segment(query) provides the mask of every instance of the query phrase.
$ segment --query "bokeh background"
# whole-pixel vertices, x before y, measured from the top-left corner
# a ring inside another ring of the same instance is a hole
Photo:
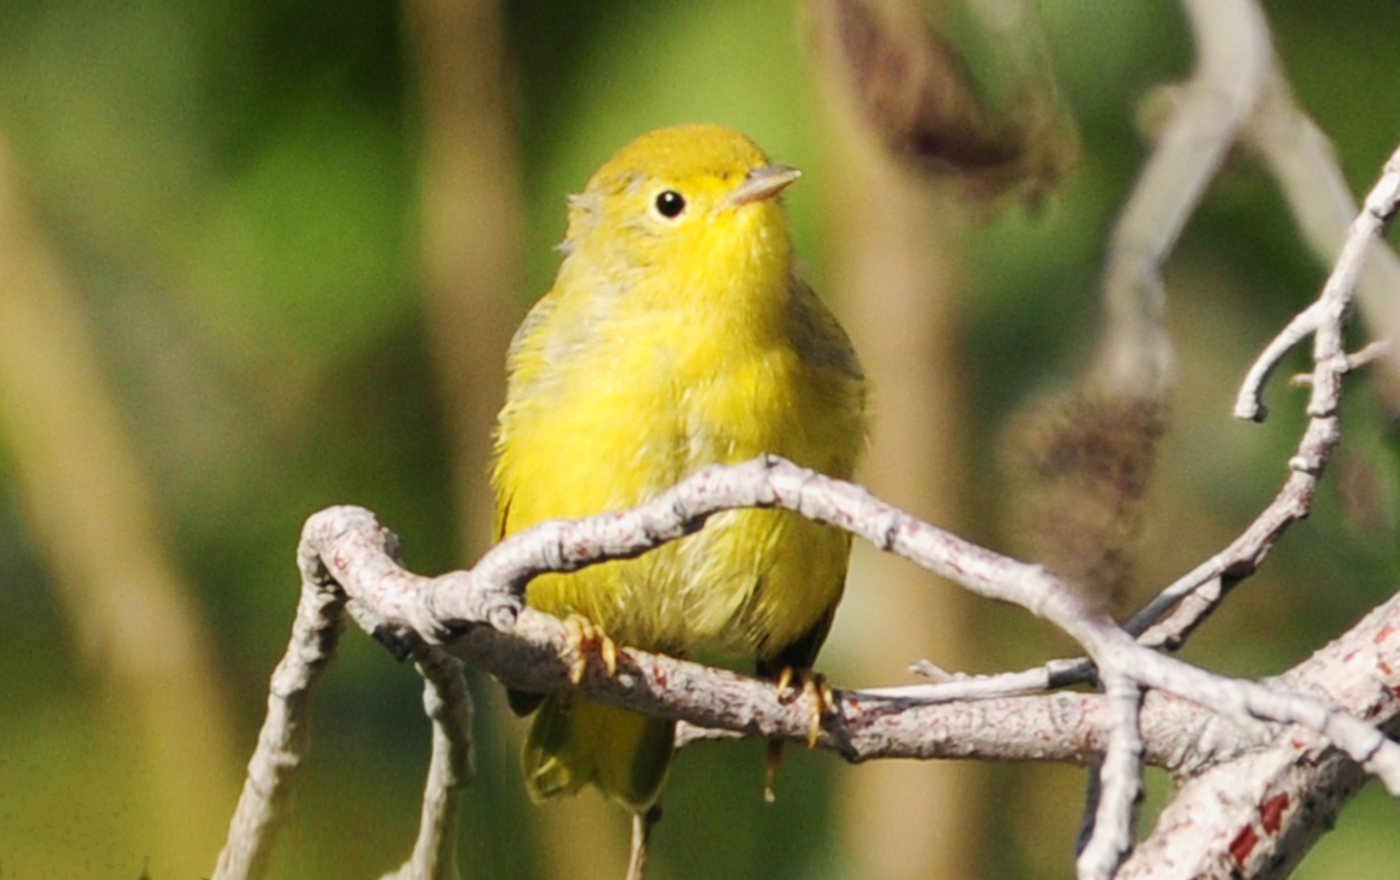
[[[847,114],[816,49],[811,11],[795,0],[445,2],[6,0],[0,7],[0,877],[192,879],[212,872],[298,597],[294,550],[303,518],[330,503],[364,504],[403,537],[411,566],[428,574],[468,565],[489,536],[483,480],[507,334],[552,277],[567,195],[631,136],[665,124],[706,119],[736,126],[807,176],[786,197],[807,274],[850,327],[876,381],[874,440],[865,478],[882,495],[992,546],[1021,553],[1007,434],[1039,400],[1075,383],[1098,332],[1097,287],[1107,231],[1147,151],[1139,120],[1148,91],[1190,72],[1190,32],[1173,3],[1058,0],[1039,4],[1044,42],[1075,137],[1073,162],[1038,206],[1007,199],[969,205],[954,183],[893,166]],[[654,878],[1069,877],[1083,771],[1043,766],[846,766],[833,756],[792,751],[772,807],[760,798],[760,745],[696,745],[677,760],[655,844]],[[1236,384],[1260,346],[1317,291],[1326,268],[1304,245],[1271,178],[1246,156],[1232,158],[1191,223],[1167,273],[1177,370],[1130,593],[1145,596],[1226,543],[1273,494],[1301,423],[1302,394],[1275,383],[1269,423],[1243,426],[1228,418]],[[1315,513],[1192,642],[1188,657],[1240,675],[1277,673],[1344,629],[1397,584],[1395,418],[1364,376],[1348,396],[1347,441]],[[377,877],[408,855],[430,740],[416,675],[359,632],[349,634],[317,697],[314,748],[275,859],[274,877]],[[862,550],[822,665],[838,686],[901,684],[919,658],[973,672],[1021,667],[1070,650],[1053,632]],[[1400,134],[1400,6],[1387,0],[1265,2],[1283,65],[1301,102],[1330,136],[1353,190],[1365,191]],[[594,796],[540,810],[525,801],[514,756],[520,729],[491,680],[477,680],[477,779],[466,797],[461,864],[464,878],[620,877],[625,819]],[[1302,866],[1298,877],[1393,877],[1397,805],[1371,788]]]

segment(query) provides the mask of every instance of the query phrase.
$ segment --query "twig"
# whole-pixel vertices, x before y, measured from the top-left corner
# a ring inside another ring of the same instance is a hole
[[[1348,371],[1376,354],[1372,346],[1350,357],[1343,348],[1342,327],[1351,309],[1369,245],[1381,237],[1400,206],[1400,152],[1399,148],[1386,163],[1379,181],[1367,196],[1362,213],[1354,220],[1336,265],[1317,300],[1295,318],[1268,345],[1252,365],[1242,385],[1234,412],[1239,418],[1263,419],[1262,387],[1286,353],[1309,335],[1315,338],[1312,392],[1308,407],[1310,421],[1289,465],[1292,472],[1272,502],[1231,545],[1169,586],[1125,625],[1129,632],[1140,633],[1144,644],[1174,647],[1211,612],[1234,584],[1253,574],[1274,545],[1292,525],[1309,514],[1320,476],[1340,439],[1339,412],[1342,379]]]
[[[1380,239],[1400,204],[1400,148],[1386,162],[1380,178],[1367,196],[1361,211],[1351,225],[1339,256],[1318,300],[1295,318],[1266,348],[1249,370],[1236,402],[1235,415],[1241,419],[1262,420],[1266,413],[1262,400],[1263,385],[1287,352],[1310,335],[1318,337],[1317,370],[1328,371],[1325,377],[1314,376],[1314,399],[1308,410],[1315,415],[1325,414],[1335,407],[1335,386],[1348,366],[1339,331],[1353,305],[1368,250],[1372,242]],[[1341,364],[1327,363],[1331,358],[1342,358]]]
[[[1266,88],[1253,116],[1241,133],[1242,143],[1257,153],[1277,180],[1303,236],[1315,252],[1330,265],[1336,261],[1359,208],[1340,169],[1329,140],[1294,98],[1276,57],[1271,56]],[[1374,336],[1400,339],[1400,258],[1388,247],[1374,246],[1367,258],[1367,265],[1359,281],[1357,299],[1362,315]],[[1396,409],[1395,386],[1385,389],[1392,409]],[[1393,378],[1398,365],[1392,362],[1386,365]]]
[[[461,795],[472,775],[470,740],[472,705],[462,661],[439,648],[425,647],[417,652],[417,667],[424,678],[424,708],[433,725],[432,750],[417,841],[410,859],[396,871],[385,875],[383,880],[456,880],[460,875],[456,864],[457,818]]]
[[[933,683],[895,687],[863,689],[853,693],[857,696],[868,698],[888,698],[900,700],[912,705],[929,705],[964,700],[981,700],[1041,693],[1054,689],[1057,685],[1052,665],[1048,664],[1037,668],[1016,672],[986,675],[951,674],[946,680]],[[1077,666],[1083,661],[1075,660],[1066,662]]]
[[[212,880],[252,880],[263,876],[292,790],[296,771],[310,749],[310,703],[315,685],[333,657],[347,618],[345,593],[327,577],[316,554],[303,552],[299,555],[303,571],[302,590],[288,648],[272,675],[267,712],[230,827],[227,841],[219,856]]]
[[[1142,796],[1141,764],[1144,747],[1139,724],[1143,694],[1139,686],[1127,676],[1111,673],[1104,676],[1104,696],[1109,712],[1109,740],[1098,772],[1097,801],[1091,830],[1077,860],[1078,877],[1088,880],[1109,880],[1132,847],[1137,806]]]
[[[1347,372],[1352,372],[1374,363],[1392,354],[1393,347],[1389,339],[1371,341],[1361,349],[1346,356]],[[1289,384],[1293,387],[1310,387],[1313,382],[1313,375],[1309,373],[1300,373],[1290,377]]]

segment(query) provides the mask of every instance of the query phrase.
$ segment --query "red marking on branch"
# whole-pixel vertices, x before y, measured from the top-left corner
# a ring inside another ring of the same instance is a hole
[[[1273,835],[1278,832],[1282,824],[1282,818],[1290,803],[1289,795],[1285,791],[1266,801],[1261,810],[1261,825],[1266,833]]]
[[[1374,641],[1378,644],[1386,640],[1399,629],[1394,622],[1389,622],[1374,636]]]
[[[1232,857],[1239,866],[1243,867],[1245,862],[1259,842],[1259,837],[1252,826],[1246,826],[1232,841],[1229,846],[1229,851]]]

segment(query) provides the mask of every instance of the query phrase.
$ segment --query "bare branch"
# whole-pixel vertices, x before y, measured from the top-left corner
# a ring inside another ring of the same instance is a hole
[[[962,673],[943,673],[938,681],[928,684],[883,688],[862,689],[856,695],[873,698],[887,697],[904,700],[914,704],[935,704],[963,700],[987,700],[1001,697],[1043,693],[1057,686],[1051,663],[1031,670],[989,675],[970,675]],[[1079,659],[1068,661],[1051,661],[1076,668],[1087,665],[1086,661]],[[932,665],[925,660],[910,669],[923,674]],[[1077,681],[1088,681],[1084,678]]]
[[[1342,378],[1357,365],[1375,356],[1375,347],[1349,357],[1343,346],[1342,329],[1350,313],[1368,249],[1381,235],[1400,207],[1400,152],[1398,148],[1385,165],[1381,177],[1366,199],[1364,209],[1351,226],[1340,256],[1318,299],[1289,323],[1253,364],[1243,384],[1234,410],[1237,417],[1260,420],[1264,415],[1262,387],[1285,353],[1309,335],[1315,336],[1311,399],[1307,408],[1311,419],[1288,466],[1292,472],[1272,502],[1231,545],[1168,587],[1126,624],[1128,632],[1140,633],[1143,644],[1174,647],[1211,612],[1235,584],[1253,574],[1274,545],[1292,525],[1309,514],[1319,479],[1340,439],[1339,414]]]
[[[698,527],[711,513],[737,506],[781,506],[818,521],[842,527],[987,596],[1015,602],[1056,623],[1083,644],[1102,670],[1111,669],[1137,682],[1200,702],[1245,723],[1254,718],[1303,724],[1326,734],[1358,761],[1365,762],[1394,789],[1400,788],[1400,747],[1384,742],[1374,728],[1340,713],[1323,701],[1250,682],[1225,679],[1141,647],[1102,614],[1084,612],[1074,592],[1047,572],[973,545],[879,501],[859,486],[827,478],[770,456],[736,466],[708,468],[634,510],[577,521],[551,521],[502,542],[497,560],[488,553],[476,570],[427,581],[401,570],[385,554],[361,568],[347,567],[355,549],[372,550],[375,542],[333,525],[343,513],[372,522],[367,513],[335,508],[308,523],[307,534],[339,539],[321,553],[334,577],[368,610],[356,616],[380,636],[420,632],[432,640],[450,639],[453,652],[524,689],[546,691],[565,687],[567,636],[557,619],[522,609],[513,632],[531,642],[531,652],[511,651],[507,634],[479,625],[508,606],[509,592],[501,583],[478,577],[488,570],[512,583],[553,566],[567,571],[588,562],[629,556]],[[770,736],[800,736],[802,707],[785,706],[770,687],[739,676],[705,681],[711,673],[703,667],[629,651],[616,678],[590,670],[589,697],[658,715]],[[698,711],[680,713],[666,695],[671,687],[699,698]],[[478,618],[457,614],[435,617],[432,609],[478,609]],[[720,698],[697,693],[712,684]],[[642,685],[646,693],[628,693]]]
[[[301,557],[312,564],[309,578],[304,564],[302,590],[288,648],[272,675],[267,713],[232,821],[226,843],[219,856],[212,880],[247,880],[262,877],[290,797],[295,774],[309,750],[311,696],[316,683],[333,657],[347,618],[345,610],[347,595],[326,577],[314,555]]]
[[[1363,208],[1351,225],[1339,256],[1318,300],[1295,318],[1269,345],[1252,366],[1241,388],[1235,409],[1236,417],[1258,421],[1265,417],[1266,411],[1262,401],[1263,385],[1286,353],[1309,335],[1317,336],[1317,363],[1313,382],[1314,398],[1309,408],[1310,414],[1321,415],[1335,409],[1340,379],[1350,365],[1342,348],[1340,329],[1354,302],[1368,251],[1373,242],[1382,238],[1400,203],[1400,148],[1385,163],[1381,177],[1366,198]],[[1342,358],[1341,364],[1330,363],[1330,358]]]
[[[1213,758],[1195,764],[1173,802],[1164,809],[1155,828],[1121,869],[1119,880],[1210,878],[1280,878],[1286,876],[1313,844],[1334,826],[1339,811],[1368,777],[1363,769],[1322,738],[1297,728],[1280,728],[1266,747],[1223,761]],[[1400,638],[1400,598],[1399,594],[1377,608],[1349,632],[1280,678],[1285,687],[1317,693],[1358,717],[1369,719],[1395,734],[1400,677],[1387,655]]]
[[[780,460],[763,459],[705,472],[637,510],[576,522],[551,522],[504,543],[473,570],[427,579],[403,570],[395,560],[396,540],[365,510],[349,507],[330,508],[308,520],[302,544],[303,595],[288,652],[274,675],[268,715],[216,878],[250,878],[268,850],[297,765],[305,753],[310,691],[332,655],[348,608],[358,623],[403,656],[437,657],[432,641],[515,687],[543,691],[569,688],[570,646],[564,625],[555,618],[513,604],[510,588],[546,563],[577,568],[586,558],[627,555],[696,526],[706,516],[730,503],[778,503],[828,522],[858,520],[866,536],[1006,596],[1049,597],[1037,609],[1058,618],[1068,592],[1044,571],[977,548],[884,505],[856,486],[817,476]],[[1262,743],[1250,717],[1300,721],[1338,741],[1359,761],[1376,756],[1382,771],[1393,776],[1394,746],[1377,743],[1378,731],[1341,710],[1378,722],[1395,716],[1400,664],[1400,638],[1380,639],[1372,629],[1350,634],[1286,684],[1317,691],[1347,663],[1363,683],[1347,693],[1340,709],[1319,698],[1286,694],[1266,684],[1228,681],[1146,650],[1098,618],[1071,619],[1106,669],[1125,682],[1162,689],[1147,695],[1138,721],[1144,759],[1185,775],[1230,761]],[[1125,702],[1112,711],[1097,694],[1066,694],[935,704],[895,692],[838,692],[817,744],[857,761],[888,757],[1092,761],[1105,752],[1108,737],[1122,737],[1125,762],[1138,751]],[[591,663],[577,691],[592,700],[750,735],[803,741],[809,732],[809,709],[762,681],[624,647],[616,677]],[[438,788],[457,790],[465,776],[465,732],[466,691],[445,687],[435,716],[448,740],[460,739],[454,754],[434,749],[447,770]],[[449,829],[451,804],[438,807],[431,792],[424,825]],[[450,834],[420,837],[420,851],[450,853]],[[1399,597],[1385,608],[1390,632],[1400,632]],[[1358,639],[1372,646],[1370,665],[1355,670]],[[1113,804],[1132,803],[1137,791],[1132,786],[1115,788]],[[1113,861],[1121,830],[1100,845]],[[1010,573],[1010,587],[999,587],[989,578]],[[464,609],[469,613],[438,617],[440,608]],[[489,625],[505,616],[508,632]],[[1047,578],[1050,589],[1032,587]]]
[[[1304,237],[1316,253],[1329,263],[1336,261],[1359,209],[1338,164],[1330,142],[1295,99],[1277,60],[1273,59],[1266,90],[1251,121],[1242,132],[1242,142],[1258,154],[1277,180]],[[1356,295],[1362,315],[1374,335],[1391,339],[1400,338],[1400,261],[1392,249],[1379,244],[1371,247]],[[1393,361],[1386,365],[1391,375],[1390,387],[1384,389],[1393,411],[1396,407],[1394,376],[1397,366]]]
[[[1143,692],[1130,677],[1113,672],[1104,675],[1104,696],[1109,712],[1109,739],[1098,775],[1097,800],[1092,829],[1077,860],[1078,876],[1087,880],[1110,880],[1133,846],[1136,809],[1142,797],[1142,758],[1144,747],[1139,724]]]
[[[417,652],[417,667],[425,679],[424,704],[426,713],[433,723],[432,750],[417,841],[410,859],[396,871],[384,876],[383,880],[455,880],[460,877],[456,862],[457,820],[461,795],[472,775],[470,740],[472,705],[462,661],[439,648],[426,647]]]
[[[919,686],[909,700],[900,691],[837,691],[837,713],[825,723],[819,744],[857,760],[885,757],[976,757],[1087,762],[1102,751],[1100,698],[1087,693],[936,704],[919,699]],[[727,671],[623,647],[616,676],[591,663],[577,689],[589,699],[751,735],[806,740],[810,719],[807,707],[786,699],[769,683]],[[336,576],[359,605],[370,608],[392,592],[428,603],[435,592],[460,588],[464,581],[450,576],[432,579],[404,572],[363,529],[385,534],[361,508],[334,507],[313,517],[306,532],[323,558],[334,559]],[[452,652],[515,687],[539,691],[568,689],[570,658],[566,629],[558,619],[526,608],[510,633],[460,621],[447,646]],[[1149,695],[1143,712],[1149,742],[1172,741],[1167,750],[1149,744],[1148,761],[1184,773],[1217,760],[1251,735],[1247,717],[1231,734],[1206,737],[1222,744],[1186,759],[1184,743],[1154,726],[1162,719],[1191,739],[1202,739],[1201,725],[1214,714],[1161,695]],[[1213,679],[1206,673],[1148,651],[1139,651],[1133,657],[1154,657],[1166,667],[1129,663],[1145,671],[1135,677],[1163,678],[1179,667]],[[361,624],[374,620],[378,637],[393,644],[395,622],[389,615],[360,613]],[[1033,750],[1013,732],[1020,728],[1061,731],[1059,736],[1037,739]],[[1376,706],[1369,704],[1359,711],[1371,718]],[[1400,644],[1396,644],[1394,663],[1400,669]],[[934,729],[947,731],[948,736],[928,736]],[[597,519],[560,525],[588,525]]]

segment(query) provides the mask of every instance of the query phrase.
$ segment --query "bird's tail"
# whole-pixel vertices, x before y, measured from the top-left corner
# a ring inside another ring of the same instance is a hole
[[[533,717],[523,751],[522,760],[527,790],[535,801],[577,792],[584,784],[594,784],[605,794],[634,810],[644,809],[656,800],[674,750],[675,721],[659,719],[624,710],[559,696],[546,697]]]

